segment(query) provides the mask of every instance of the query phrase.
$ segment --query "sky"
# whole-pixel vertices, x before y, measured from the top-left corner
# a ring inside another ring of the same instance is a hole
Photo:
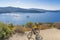
[[[27,9],[30,8],[36,8],[40,9],[53,10],[60,10],[60,0],[0,0],[0,7],[6,7],[10,6],[14,7],[27,8]]]

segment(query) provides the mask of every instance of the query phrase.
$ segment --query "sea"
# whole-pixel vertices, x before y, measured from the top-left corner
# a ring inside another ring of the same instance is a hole
[[[7,23],[12,23],[17,25],[18,24],[22,24],[23,25],[27,23],[28,22],[38,23],[41,22],[43,23],[48,22],[60,22],[60,12],[46,12],[44,13],[0,13],[0,22],[3,22],[9,24]]]

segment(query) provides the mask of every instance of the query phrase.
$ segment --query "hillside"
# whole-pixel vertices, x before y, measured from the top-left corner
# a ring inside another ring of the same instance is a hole
[[[46,12],[43,10],[38,9],[40,10],[37,9],[26,9],[14,7],[0,7],[0,13],[8,13],[17,12],[28,13],[39,13]]]

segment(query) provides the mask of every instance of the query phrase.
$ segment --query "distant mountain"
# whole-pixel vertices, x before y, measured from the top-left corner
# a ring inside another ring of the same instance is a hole
[[[17,12],[28,13],[39,13],[50,12],[55,12],[50,10],[49,12],[49,10],[39,9],[32,8],[30,9],[26,9],[14,7],[0,7],[0,13],[10,13]],[[60,11],[60,10],[59,9],[59,11]]]
[[[60,10],[48,10],[48,12],[60,12]]]

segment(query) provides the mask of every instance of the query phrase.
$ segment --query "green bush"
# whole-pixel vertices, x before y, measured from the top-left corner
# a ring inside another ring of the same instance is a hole
[[[6,24],[2,23],[0,23],[0,40],[7,39],[10,37],[13,32]]]
[[[14,26],[11,22],[8,26],[11,30],[13,30]]]
[[[26,25],[27,27],[32,28],[34,25],[34,23],[32,22],[27,22]]]

